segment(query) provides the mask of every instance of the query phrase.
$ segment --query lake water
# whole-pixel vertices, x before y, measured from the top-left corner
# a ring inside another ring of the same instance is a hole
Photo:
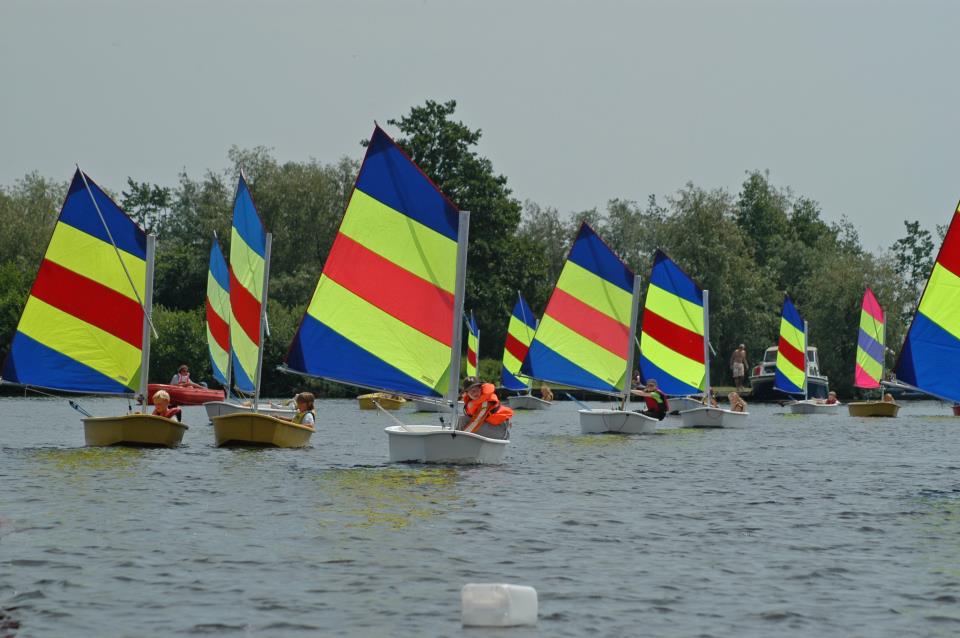
[[[780,407],[753,405],[750,428],[708,431],[683,430],[669,417],[659,435],[641,437],[580,436],[574,403],[518,415],[504,466],[448,467],[388,465],[384,416],[357,410],[353,401],[321,401],[312,447],[301,450],[218,450],[201,408],[186,409],[184,446],[175,450],[84,449],[80,417],[61,399],[0,399],[0,626],[15,637],[223,635],[462,636],[957,636],[960,630],[960,420],[947,416],[950,408],[934,402],[908,403],[897,420],[785,415]],[[503,630],[461,629],[459,590],[467,582],[506,582],[534,586],[541,597],[538,626]],[[125,410],[122,401],[83,399],[80,403],[97,415]],[[435,415],[415,415],[408,409],[398,414],[406,422],[434,422]]]

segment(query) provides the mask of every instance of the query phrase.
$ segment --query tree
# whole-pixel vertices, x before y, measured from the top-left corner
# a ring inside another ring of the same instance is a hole
[[[137,182],[128,176],[127,181],[127,189],[121,193],[120,206],[126,213],[148,233],[155,233],[169,213],[172,199],[172,189],[145,182]]]
[[[932,270],[935,258],[934,243],[930,231],[920,228],[919,221],[903,221],[907,234],[893,243],[891,248],[895,261],[897,270],[914,296],[918,300],[926,281]]]

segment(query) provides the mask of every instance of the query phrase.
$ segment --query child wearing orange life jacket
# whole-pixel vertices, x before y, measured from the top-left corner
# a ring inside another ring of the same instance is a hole
[[[170,407],[171,398],[168,392],[164,390],[158,390],[153,396],[153,401],[155,408],[152,415],[171,419],[175,418],[179,422],[182,417],[180,407]]]
[[[483,383],[479,378],[470,376],[465,379],[463,385],[464,416],[460,417],[457,429],[477,434],[486,438],[497,439],[509,439],[510,420],[513,415],[512,409],[501,404],[495,392],[495,386],[490,383]]]

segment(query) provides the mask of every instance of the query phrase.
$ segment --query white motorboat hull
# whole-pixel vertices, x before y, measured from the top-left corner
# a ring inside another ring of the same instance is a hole
[[[254,413],[253,407],[231,402],[221,401],[208,402],[203,404],[209,419],[212,423],[213,418],[229,414],[246,413]],[[283,419],[291,419],[297,414],[295,409],[280,408],[274,407],[269,404],[259,404],[256,412]]]
[[[844,406],[840,403],[830,404],[818,403],[810,399],[805,401],[797,401],[787,404],[787,406],[793,414],[824,414],[828,415],[833,414],[839,414]]]
[[[442,463],[449,464],[498,464],[502,463],[509,440],[491,439],[475,434],[432,425],[400,425],[384,428],[388,436],[390,462]]]
[[[510,397],[505,401],[512,409],[529,410],[542,410],[550,407],[552,403],[543,399],[530,395],[525,394]]]
[[[749,412],[736,412],[726,409],[701,406],[696,408],[681,411],[682,426],[686,428],[720,428],[741,426],[747,424]]]
[[[681,397],[669,397],[669,404],[671,412],[676,411],[682,412],[686,410],[690,410],[705,406],[700,397],[687,396]]]
[[[579,410],[581,433],[588,434],[615,433],[620,434],[651,434],[655,432],[658,423],[657,419],[643,415],[637,412],[607,409],[591,409],[589,410]]]

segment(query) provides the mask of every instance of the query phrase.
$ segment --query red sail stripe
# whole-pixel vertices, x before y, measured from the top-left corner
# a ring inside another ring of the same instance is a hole
[[[51,261],[43,260],[31,292],[32,296],[60,310],[100,329],[138,348],[142,348],[143,312],[138,302],[114,290]]]
[[[703,336],[670,321],[647,308],[644,312],[642,328],[643,333],[651,337],[669,349],[699,363],[704,363],[704,340]]]
[[[512,323],[508,328],[508,333],[517,341],[528,346],[532,342],[533,330],[526,327],[522,324],[518,325]]]
[[[960,211],[954,215],[940,251],[939,256],[938,263],[955,275],[960,276]]]
[[[626,356],[629,327],[586,304],[559,288],[556,287],[545,313],[565,326],[601,347],[622,358]]]
[[[518,360],[522,362],[524,359],[529,349],[529,344],[525,344],[516,339],[513,335],[508,333],[505,346],[508,352],[514,356]]]
[[[229,352],[229,324],[214,310],[208,297],[206,300],[206,318],[209,329],[216,343],[225,351]]]
[[[327,277],[391,316],[443,344],[452,346],[451,326],[453,309],[453,295],[379,255],[341,232],[336,239],[323,271]],[[434,309],[441,305],[445,308],[440,312],[425,309]]]
[[[476,369],[477,363],[476,353],[471,350],[468,350],[467,357],[468,363]]]
[[[778,345],[778,349],[779,353],[783,354],[786,359],[799,370],[805,371],[803,354],[785,339],[781,335]]]
[[[230,271],[230,301],[233,315],[237,320],[240,327],[255,345],[259,346],[260,330],[261,303],[238,281],[231,266]]]

